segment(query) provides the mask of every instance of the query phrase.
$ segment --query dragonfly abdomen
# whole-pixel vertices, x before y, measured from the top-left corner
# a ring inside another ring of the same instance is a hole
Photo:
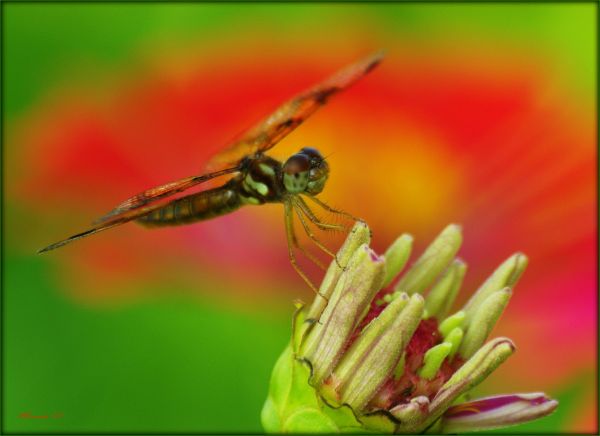
[[[163,207],[153,211],[149,214],[142,217],[137,220],[140,223],[147,226],[164,226],[186,224],[197,221],[209,219],[235,211],[243,204],[236,190],[229,183],[227,185],[174,200]]]

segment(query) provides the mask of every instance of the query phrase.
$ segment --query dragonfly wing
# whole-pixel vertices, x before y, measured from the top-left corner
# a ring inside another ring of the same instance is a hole
[[[38,250],[38,254],[56,249],[77,240],[134,220],[150,213],[155,210],[163,207],[170,201],[168,200],[163,201],[154,201],[150,204],[143,206],[132,207],[117,213],[112,213],[118,209],[116,209],[112,212],[104,217],[103,216],[103,221],[94,223],[92,228],[77,234],[71,236],[65,239],[52,244],[42,249]]]
[[[139,218],[165,206],[171,200],[165,198],[217,177],[242,170],[242,162],[236,166],[210,173],[185,178],[146,190],[126,200],[120,204],[110,212],[94,222],[91,228],[85,231],[71,236],[65,239],[50,245],[38,251],[38,253],[46,252],[63,246],[77,240],[111,228]]]
[[[60,241],[52,244],[42,249],[38,250],[37,254],[39,254],[56,249],[79,239],[86,237],[104,230],[107,230],[118,225],[124,222],[114,222],[112,223],[98,226],[87,230]]]
[[[357,62],[346,67],[315,86],[291,99],[278,108],[275,112],[260,122],[232,143],[212,159],[209,164],[209,168],[221,168],[238,161],[244,156],[253,155],[270,149],[302,123],[319,108],[328,102],[329,97],[347,88],[369,72],[379,64],[383,58],[383,52],[380,51],[362,59]]]
[[[150,212],[156,207],[147,207],[152,203],[185,190],[214,178],[239,171],[242,165],[238,163],[238,165],[218,171],[201,175],[193,176],[175,181],[146,190],[124,201],[111,211],[105,215],[93,222],[93,225],[106,224],[125,218],[132,216],[128,221]],[[135,213],[136,211],[141,213]]]

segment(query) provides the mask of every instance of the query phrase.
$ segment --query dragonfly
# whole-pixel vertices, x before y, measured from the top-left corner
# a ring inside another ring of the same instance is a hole
[[[323,81],[290,99],[265,118],[233,141],[209,161],[208,172],[188,177],[148,189],[125,200],[108,213],[95,221],[89,229],[43,248],[38,253],[48,252],[75,241],[132,221],[150,227],[181,225],[210,219],[230,213],[245,205],[261,205],[267,203],[283,203],[289,260],[292,266],[313,291],[320,292],[299,265],[294,250],[298,250],[323,269],[322,263],[299,243],[294,226],[294,213],[298,219],[307,235],[317,247],[337,261],[336,256],[319,240],[310,227],[309,222],[321,230],[348,230],[343,225],[323,222],[309,206],[309,202],[332,214],[356,221],[356,217],[344,211],[334,208],[317,198],[324,188],[330,173],[329,163],[316,148],[305,147],[291,156],[283,163],[265,154],[334,96],[347,88],[374,69],[383,60],[383,51],[379,51],[345,67]],[[193,187],[230,174],[229,179],[221,185],[176,198],[174,196]]]

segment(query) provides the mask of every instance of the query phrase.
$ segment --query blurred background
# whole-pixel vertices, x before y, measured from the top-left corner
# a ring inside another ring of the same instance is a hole
[[[416,256],[448,222],[463,224],[464,242],[460,255],[470,266],[457,306],[511,253],[522,250],[531,258],[529,267],[493,334],[512,337],[519,351],[476,390],[478,394],[544,391],[561,402],[555,415],[511,430],[518,432],[597,432],[596,83],[596,4],[375,5],[59,4],[13,4],[4,5],[5,215],[4,250],[4,424],[7,431],[102,432],[261,432],[259,413],[266,395],[270,370],[288,340],[293,299],[312,300],[312,294],[288,263],[281,204],[245,208],[231,215],[190,226],[149,230],[131,223],[39,257],[35,250],[77,232],[132,194],[161,183],[202,172],[209,157],[220,150],[226,142],[288,98],[375,49],[386,48],[386,59],[376,70],[336,98],[272,150],[272,156],[283,160],[303,146],[314,146],[330,157],[331,177],[320,198],[367,220],[374,232],[373,246],[381,252],[402,231],[416,236]],[[343,241],[341,235],[321,236],[334,249]],[[306,268],[316,282],[322,276],[318,270]]]

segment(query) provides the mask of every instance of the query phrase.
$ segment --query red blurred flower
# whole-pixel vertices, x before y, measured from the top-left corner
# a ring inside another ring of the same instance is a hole
[[[442,53],[391,52],[378,71],[335,100],[275,148],[272,154],[279,159],[303,146],[317,146],[328,158],[333,171],[322,198],[367,220],[375,232],[375,249],[385,246],[399,230],[412,232],[418,241],[428,240],[445,222],[461,222],[468,231],[463,256],[481,260],[464,285],[470,290],[500,258],[489,258],[488,252],[504,256],[518,248],[530,257],[530,267],[519,294],[503,322],[506,333],[517,340],[540,344],[540,348],[526,347],[513,360],[543,370],[536,375],[549,381],[594,362],[596,289],[595,133],[592,100],[580,99],[553,76],[550,64],[536,55],[521,56],[508,50],[494,53],[469,52],[456,59]],[[329,59],[308,55],[268,55],[258,63],[245,56],[236,58],[223,54],[183,62],[189,51],[161,63],[161,57],[136,71],[121,72],[119,81],[65,86],[38,104],[18,121],[7,151],[8,218],[19,233],[7,235],[10,245],[27,253],[80,229],[131,194],[172,179],[201,172],[205,161],[235,134],[303,88],[327,75],[356,55],[340,53]],[[287,261],[281,208],[273,205],[242,210],[232,215],[186,227],[150,231],[131,224],[78,243],[52,255],[66,287],[81,297],[106,297],[157,289],[150,284],[180,281],[189,287],[218,278],[243,293],[275,290],[282,279],[302,285]],[[539,348],[558,350],[553,365],[542,365]],[[514,372],[515,382],[527,389],[528,373]]]

